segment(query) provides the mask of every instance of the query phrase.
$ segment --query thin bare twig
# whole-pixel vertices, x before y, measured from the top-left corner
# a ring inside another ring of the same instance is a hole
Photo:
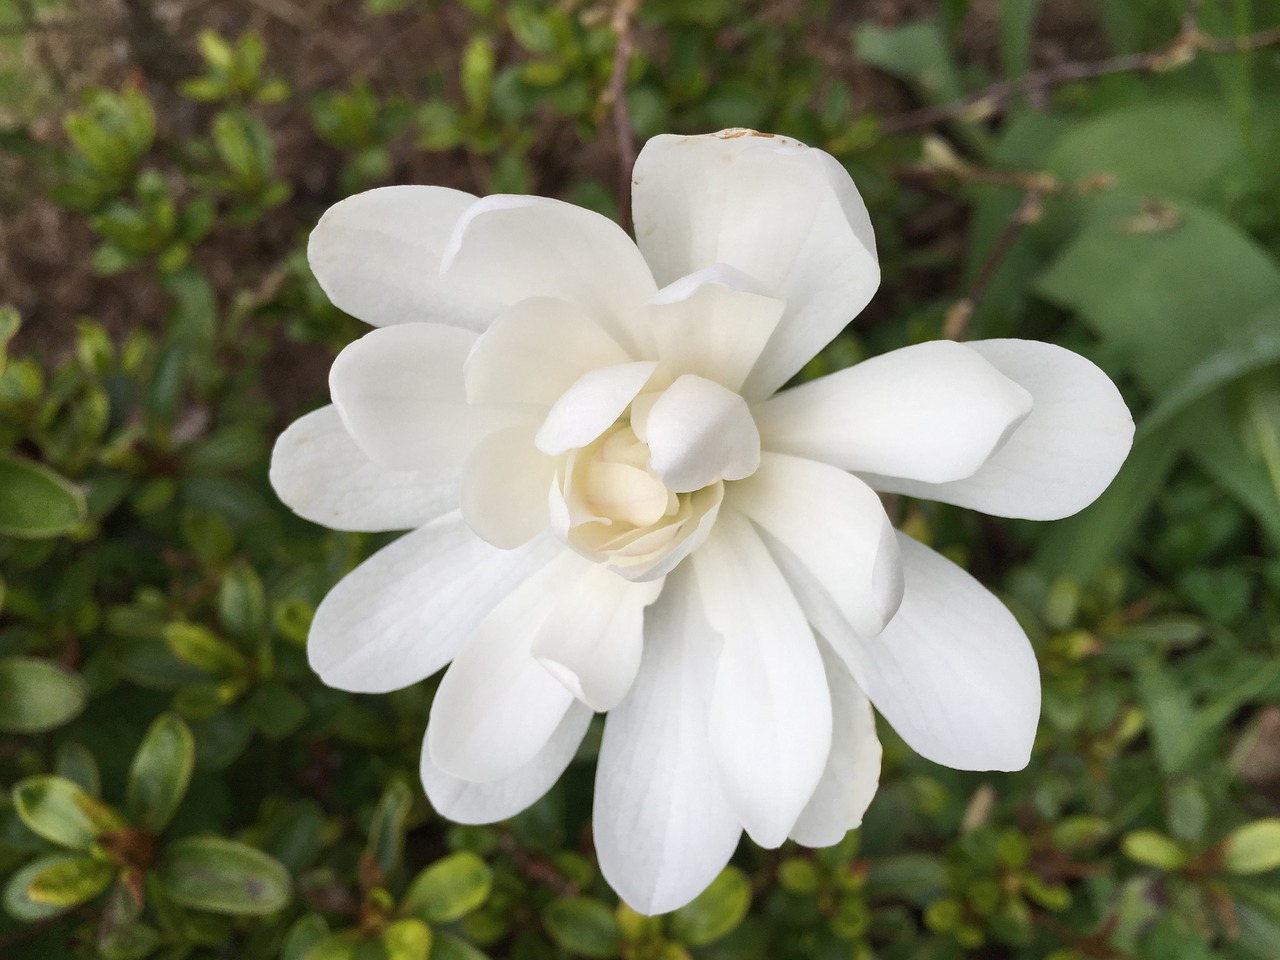
[[[1040,95],[1066,83],[1131,72],[1166,72],[1188,65],[1199,53],[1222,54],[1240,53],[1280,44],[1280,26],[1264,29],[1250,34],[1221,38],[1208,35],[1189,15],[1178,35],[1168,45],[1154,50],[1115,56],[1094,61],[1068,62],[1028,73],[1019,78],[995,83],[969,96],[951,103],[917,110],[886,118],[881,125],[882,132],[890,134],[909,132],[956,119],[983,120],[999,112],[1019,94]]]
[[[601,102],[602,109],[611,110],[614,124],[616,145],[620,166],[619,183],[620,220],[624,230],[630,231],[632,227],[631,198],[631,177],[636,155],[635,138],[630,119],[626,94],[627,76],[634,47],[633,24],[642,0],[618,0],[610,23],[616,37],[610,78]]]
[[[1042,190],[1033,187],[1026,192],[1021,203],[1006,222],[964,297],[949,308],[944,319],[943,334],[947,339],[959,341],[964,339],[976,308],[999,267],[1012,248],[1013,244],[1023,227],[1040,219],[1043,213],[1041,205]]]

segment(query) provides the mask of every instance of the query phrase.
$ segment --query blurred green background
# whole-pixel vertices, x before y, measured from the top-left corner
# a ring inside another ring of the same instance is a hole
[[[317,960],[913,958],[1143,959],[1280,958],[1280,136],[1279,0],[622,0],[0,0],[0,666],[0,958],[211,958]],[[1057,341],[1094,359],[1119,382],[1140,424],[1133,454],[1111,491],[1077,518],[1051,525],[1002,521],[931,503],[891,502],[898,523],[960,561],[1007,600],[1034,641],[1045,682],[1043,720],[1030,769],[1018,774],[960,774],[915,757],[884,725],[884,781],[862,828],[829,850],[743,848],[709,892],[675,915],[647,920],[619,906],[594,866],[588,822],[596,733],[553,793],[510,823],[476,829],[442,822],[422,799],[416,766],[433,680],[387,697],[358,697],[323,688],[305,665],[308,618],[330,584],[387,538],[329,532],[291,517],[265,482],[271,440],[289,420],[324,401],[328,362],[361,328],[328,304],[305,265],[305,236],[327,204],[366,187],[402,181],[562,197],[620,218],[630,140],[614,123],[621,88],[634,137],[755,126],[825,148],[849,167],[870,205],[886,281],[872,304],[804,373],[812,377],[906,343],[944,336],[1016,336]]]

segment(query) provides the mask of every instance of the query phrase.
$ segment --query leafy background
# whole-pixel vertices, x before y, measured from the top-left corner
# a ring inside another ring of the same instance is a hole
[[[944,0],[698,0],[457,0],[0,0],[0,299],[0,681],[0,957],[458,960],[481,957],[782,958],[1261,958],[1280,957],[1280,144],[1280,1]],[[1032,637],[1045,679],[1044,717],[1030,769],[1014,775],[957,773],[916,758],[885,726],[884,782],[862,828],[829,850],[743,848],[705,896],[667,918],[645,919],[618,905],[592,860],[588,815],[596,733],[551,795],[511,822],[481,829],[443,823],[422,799],[415,768],[433,682],[380,698],[326,690],[305,666],[306,625],[325,589],[386,538],[329,532],[293,518],[271,495],[265,471],[271,440],[292,417],[322,402],[329,360],[360,328],[325,302],[302,256],[307,231],[327,204],[373,184],[416,182],[560,196],[619,217],[628,141],[614,126],[620,88],[635,137],[743,125],[784,133],[831,151],[855,174],[875,220],[886,282],[871,307],[804,372],[811,377],[887,349],[938,336],[1020,336],[1058,341],[1095,359],[1119,382],[1140,423],[1133,455],[1110,492],[1076,519],[1036,526],[903,499],[889,505],[902,526],[958,559],[1004,596]]]

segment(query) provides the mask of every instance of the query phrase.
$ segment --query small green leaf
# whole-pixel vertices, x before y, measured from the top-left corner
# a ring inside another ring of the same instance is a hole
[[[460,851],[439,860],[419,873],[410,886],[404,898],[402,906],[404,911],[432,923],[447,923],[455,921],[477,909],[488,899],[493,883],[493,872],[480,857],[469,851]]]
[[[261,580],[252,568],[244,564],[237,564],[230,569],[222,581],[218,597],[218,607],[220,620],[230,635],[244,639],[258,638],[266,628],[267,615],[265,594]]]
[[[0,658],[0,730],[11,733],[41,733],[64,725],[83,710],[87,701],[87,688],[83,678],[50,660],[15,656]]]
[[[13,793],[15,807],[24,824],[36,834],[60,846],[80,850],[87,850],[99,836],[112,833],[124,827],[126,822],[110,807],[88,794],[76,783],[58,776],[43,775],[25,779],[15,786]]]
[[[164,628],[164,638],[172,653],[181,660],[210,674],[219,675],[238,673],[246,669],[247,661],[243,654],[205,627],[194,624],[174,622]]]
[[[432,960],[490,960],[487,955],[466,941],[447,932],[437,932],[434,937],[434,942],[430,956]]]
[[[737,928],[747,914],[751,900],[751,884],[744,873],[736,867],[727,866],[707,889],[691,902],[672,913],[669,929],[674,937],[687,945],[697,947],[706,945],[725,936]]]
[[[1280,867],[1280,818],[1268,818],[1255,821],[1238,828],[1227,837],[1223,850],[1225,869],[1232,873],[1245,875],[1261,873]]]
[[[395,779],[388,784],[382,795],[374,812],[366,849],[384,876],[391,873],[399,867],[402,858],[406,818],[412,805],[413,795],[408,786],[401,779]]]
[[[109,862],[88,857],[79,857],[47,866],[33,877],[27,886],[26,895],[32,902],[60,907],[67,907],[86,902],[105,890],[115,875],[116,867]]]
[[[389,925],[383,934],[382,943],[387,955],[387,960],[428,960],[432,950],[432,931],[426,924],[416,919],[408,918],[395,921]]]
[[[43,465],[17,457],[0,456],[0,534],[27,539],[39,539],[57,536],[73,529],[87,518],[87,509],[84,494],[67,480]]]
[[[463,53],[461,63],[461,83],[466,100],[474,112],[483,114],[488,105],[492,88],[495,65],[495,52],[491,40],[483,35],[471,38]]]
[[[289,904],[292,893],[291,881],[287,871],[279,862],[261,851],[241,843],[214,837],[188,837],[173,843],[164,852],[154,875],[169,895],[177,904],[201,910],[234,915],[259,915],[272,913]]]
[[[280,952],[280,960],[303,960],[314,947],[330,936],[330,929],[323,916],[315,913],[309,913],[298,919],[290,928]]]
[[[30,885],[37,876],[57,865],[74,862],[83,859],[75,855],[58,853],[44,856],[32,861],[13,873],[10,877],[4,891],[4,904],[6,912],[19,921],[29,923],[42,920],[65,911],[69,906],[36,902],[28,897],[27,892]]]
[[[194,766],[195,748],[193,735],[184,721],[173,713],[165,713],[156,718],[147,732],[133,759],[129,773],[126,795],[126,812],[133,822],[158,835],[168,826],[187,791]]]
[[[543,911],[543,922],[549,934],[556,944],[573,954],[594,958],[611,958],[620,955],[621,933],[613,911],[600,901],[584,897],[555,900]]]
[[[1122,838],[1121,849],[1128,858],[1136,862],[1165,871],[1175,871],[1186,865],[1188,859],[1184,850],[1172,839],[1157,831],[1144,829],[1130,832]]]

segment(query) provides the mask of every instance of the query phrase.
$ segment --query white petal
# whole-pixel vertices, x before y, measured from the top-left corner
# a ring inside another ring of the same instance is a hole
[[[277,440],[272,454],[269,478],[280,500],[299,516],[333,529],[372,532],[409,529],[420,526],[458,506],[457,474],[389,471],[376,466],[352,440],[334,406],[328,405],[305,415],[289,426]]]
[[[947,483],[928,483],[895,477],[867,476],[874,488],[975,508],[992,515],[1049,521],[1072,515],[1092,503],[1112,481],[1132,446],[1134,422],[1118,390],[1105,373],[1085,358],[1056,345],[1025,340],[1007,339],[969,342],[965,345],[1030,392],[1035,401],[1031,412],[1006,441],[973,476]]]
[[[909,746],[930,760],[958,769],[1011,771],[1025,767],[1029,758],[1040,711],[1040,680],[1034,653],[1024,632],[1004,605],[974,578],[940,554],[899,533],[906,583],[902,605],[887,629],[874,639],[856,637],[822,590],[801,566],[779,559],[809,619],[846,663],[860,687]]]
[[[533,297],[510,306],[478,339],[465,365],[466,395],[471,403],[517,403],[549,408],[579,377],[593,369],[624,363],[630,359],[618,344],[586,315],[582,308],[559,298]]]
[[[624,698],[634,679],[641,660],[645,608],[656,600],[663,587],[663,580],[634,584],[601,565],[592,563],[575,583],[561,588],[553,610],[542,625],[532,648],[533,656],[577,698],[598,712],[609,711]]]
[[[537,447],[545,453],[555,455],[589,444],[617,420],[645,385],[656,368],[657,363],[646,361],[618,365],[594,370],[580,377],[552,406],[536,437]]]
[[[810,847],[828,847],[840,842],[848,831],[858,826],[878,787],[882,753],[871,704],[842,663],[825,642],[819,645],[823,660],[832,701],[833,717],[832,747],[822,779],[791,833],[791,839]]]
[[[457,470],[475,443],[492,430],[518,422],[525,415],[506,408],[468,405],[462,378],[463,365],[477,335],[469,331],[439,324],[416,323],[376,329],[346,347],[336,359],[330,373],[330,392],[354,441],[374,462],[388,470]]]
[[[433,763],[425,741],[421,756],[420,774],[428,799],[439,814],[455,822],[467,824],[487,824],[510,818],[540,799],[555,783],[573,759],[593,716],[590,709],[579,703],[573,703],[544,747],[528,762],[502,779],[481,783],[461,779],[446,773]]]
[[[864,482],[837,468],[815,461],[767,452],[756,474],[730,488],[731,505],[747,514],[773,538],[780,540],[820,581],[845,618],[861,636],[873,636],[881,632],[900,606],[903,590],[903,576],[896,535],[877,495]]]
[[[595,845],[602,874],[625,902],[641,913],[652,915],[680,908],[704,890],[726,865],[737,845],[742,829],[719,786],[708,736],[709,703],[720,639],[707,623],[687,568],[670,575],[661,595],[646,616],[643,662],[628,696],[607,715],[596,776],[593,827]]]
[[[874,237],[865,206],[847,173],[831,156],[789,140],[742,131],[725,131],[713,135],[688,137],[667,135],[652,138],[641,151],[632,176],[637,241],[660,285],[719,262],[742,271],[761,282],[765,292],[786,302],[787,310],[747,381],[744,393],[751,400],[768,396],[789,379],[866,305],[880,282]]]
[[[555,461],[538,450],[533,441],[537,425],[530,423],[495,431],[483,439],[473,448],[464,465],[461,492],[461,512],[474,531],[491,544],[508,550],[526,543],[549,526],[548,495],[556,469]]]
[[[1032,395],[968,347],[949,341],[934,341],[902,348],[783,392],[753,409],[765,448],[823,461],[846,470],[941,482],[972,476],[1026,418],[1032,407]]]
[[[661,475],[667,488],[675,492],[687,492],[700,489],[720,479],[737,480],[752,474],[760,463],[760,437],[747,405],[741,396],[717,383],[692,374],[684,374],[662,393],[649,410],[644,425],[645,437],[650,449],[650,467]]]
[[[564,548],[553,537],[543,538],[518,550],[502,551],[477,538],[457,512],[451,512],[385,546],[337,583],[317,608],[308,639],[310,665],[327,685],[352,692],[381,693],[405,687],[432,674],[448,663],[485,615],[519,583]]]
[[[431,186],[392,186],[371,190],[348,198],[329,208],[309,237],[308,260],[319,283],[335,306],[375,326],[430,321],[482,330],[500,306],[484,294],[484,287],[469,289],[440,279],[442,255],[460,217],[477,199],[458,190]]]
[[[448,774],[467,780],[483,782],[505,778],[531,760],[548,741],[575,698],[530,654],[533,641],[565,587],[574,583],[591,563],[564,549],[562,553],[505,597],[480,624],[456,656],[442,680],[433,701],[427,728],[427,745],[432,761]]]
[[[709,623],[725,639],[718,662],[710,715],[710,737],[724,794],[753,841],[769,849],[785,841],[820,779],[831,747],[832,719],[830,700],[817,643],[790,589],[758,535],[743,515],[725,508],[707,542],[692,555],[697,584]]]
[[[739,391],[781,318],[786,305],[783,301],[754,291],[752,279],[731,268],[715,265],[676,281],[661,290],[651,303],[648,320],[656,343],[657,354],[671,375],[694,374],[716,382],[733,391]]]
[[[646,263],[629,236],[615,223],[602,215],[561,201],[539,197],[499,195],[487,197],[470,207],[459,221],[444,257],[444,279],[468,288],[481,289],[506,306],[533,296],[550,296],[574,302],[631,353],[650,344],[641,321],[643,307],[658,289]]]

